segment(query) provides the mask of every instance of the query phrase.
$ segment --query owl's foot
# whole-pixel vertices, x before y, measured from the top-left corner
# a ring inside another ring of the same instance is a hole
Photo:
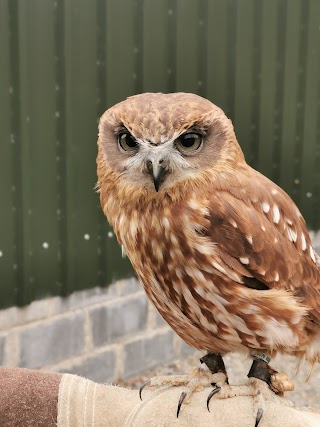
[[[227,384],[221,387],[217,387],[209,394],[207,404],[208,411],[210,411],[209,407],[209,403],[212,397],[216,394],[215,399],[224,399],[236,397],[252,397],[254,404],[255,427],[258,427],[263,415],[266,408],[265,402],[268,401],[280,402],[286,406],[291,406],[292,404],[284,398],[280,397],[274,393],[266,382],[252,377],[247,384],[243,385],[231,386]]]
[[[269,364],[270,359],[264,354],[255,355],[252,365],[248,374],[248,377],[253,379],[254,378],[264,381],[268,385],[270,390],[278,396],[283,397],[285,391],[294,391],[294,386],[293,382],[289,380],[287,373],[279,373],[272,368]],[[262,404],[257,410],[256,421],[255,427],[258,426],[262,417],[264,409]],[[257,396],[262,393],[258,390]]]
[[[194,392],[200,391],[207,387],[214,386],[214,390],[219,391],[224,384],[228,384],[228,381],[224,363],[220,354],[214,353],[208,353],[207,355],[200,359],[200,367],[193,370],[188,375],[174,375],[154,377],[146,381],[141,387],[139,391],[140,398],[142,401],[142,391],[146,386],[153,387],[166,385],[177,386],[186,386],[186,391],[182,392],[179,401],[177,409],[177,417],[179,416],[180,410],[183,403],[189,403]]]
[[[254,359],[248,375],[249,378],[256,378],[261,380],[267,383],[272,391],[279,396],[282,397],[284,396],[284,392],[294,390],[294,386],[293,382],[289,380],[287,373],[279,373],[272,368],[269,364],[269,360],[264,358],[262,359],[258,354]]]

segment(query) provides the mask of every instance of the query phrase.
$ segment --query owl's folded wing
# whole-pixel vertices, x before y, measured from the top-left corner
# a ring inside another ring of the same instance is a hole
[[[206,232],[207,236],[216,244],[219,255],[221,268],[234,272],[245,286],[263,291],[272,288],[281,288],[289,290],[310,308],[311,315],[320,321],[320,270],[317,265],[316,258],[304,220],[295,204],[286,193],[262,175],[257,174],[254,181],[247,181],[246,187],[224,188],[216,190],[210,202],[208,219],[211,223]]]

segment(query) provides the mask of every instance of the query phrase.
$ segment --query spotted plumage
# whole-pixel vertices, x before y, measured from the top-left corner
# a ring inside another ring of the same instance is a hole
[[[224,354],[231,351],[254,353],[261,351],[273,356],[277,352],[296,355],[312,362],[320,361],[320,280],[319,259],[313,250],[304,219],[290,197],[278,186],[246,164],[231,123],[222,110],[203,98],[192,94],[156,94],[148,93],[129,98],[106,111],[100,120],[98,146],[98,185],[102,207],[149,298],[162,316],[185,342],[198,349]]]

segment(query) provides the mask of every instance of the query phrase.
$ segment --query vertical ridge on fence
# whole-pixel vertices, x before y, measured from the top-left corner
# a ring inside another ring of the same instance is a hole
[[[21,177],[20,172],[20,147],[19,114],[18,102],[19,98],[19,65],[17,61],[17,27],[16,0],[9,2],[0,2],[0,49],[1,53],[0,60],[0,69],[1,73],[0,84],[0,105],[1,113],[0,117],[1,151],[0,161],[1,175],[0,187],[1,195],[0,249],[1,295],[2,304],[13,305],[17,303],[17,282],[23,282],[23,251],[20,244],[22,240],[21,225],[20,199],[21,195],[20,188]]]
[[[307,12],[308,16],[304,23],[306,36],[305,68],[304,101],[301,110],[301,114],[303,117],[303,123],[301,151],[301,179],[299,203],[303,208],[303,211],[308,213],[310,217],[314,216],[313,212],[317,212],[318,217],[320,214],[320,210],[317,211],[317,204],[315,203],[314,184],[316,173],[316,169],[319,169],[319,164],[314,163],[314,159],[317,148],[316,132],[317,124],[317,120],[319,120],[317,108],[319,104],[319,85],[320,63],[319,53],[320,29],[319,25],[320,7],[320,3],[312,0],[305,4],[308,6]]]
[[[68,248],[67,215],[68,217],[67,206],[66,193],[65,189],[67,172],[66,169],[66,122],[67,118],[66,113],[65,60],[65,55],[64,44],[65,36],[64,13],[64,4],[63,0],[58,0],[53,5],[54,44],[55,72],[55,85],[54,89],[55,95],[55,111],[57,111],[55,124],[56,164],[56,172],[59,177],[57,184],[57,192],[56,197],[57,203],[56,218],[59,230],[58,235],[57,262],[59,269],[57,281],[57,291],[64,295],[67,293],[66,285],[68,276],[68,262],[67,258]]]

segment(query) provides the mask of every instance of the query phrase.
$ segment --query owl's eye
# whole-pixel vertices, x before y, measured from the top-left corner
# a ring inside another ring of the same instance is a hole
[[[118,136],[118,143],[121,149],[128,152],[136,151],[138,147],[137,141],[134,138],[129,132],[120,132]]]
[[[202,146],[203,140],[203,136],[200,134],[193,132],[189,132],[182,135],[178,138],[176,139],[175,144],[178,150],[184,153],[191,153],[197,150]]]

